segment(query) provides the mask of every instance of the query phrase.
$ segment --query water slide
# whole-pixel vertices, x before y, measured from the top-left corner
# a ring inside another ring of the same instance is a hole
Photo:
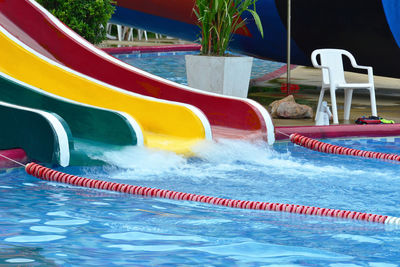
[[[0,46],[2,50],[8,52],[0,54],[0,71],[16,79],[53,94],[79,102],[104,108],[122,111],[135,118],[142,130],[144,144],[151,148],[162,149],[184,154],[190,154],[192,147],[202,140],[211,138],[211,131],[207,119],[198,109],[189,105],[160,100],[131,93],[79,73],[57,63],[28,47],[17,39],[2,27],[0,27]]]
[[[22,148],[30,158],[44,162],[57,164],[63,166],[68,166],[70,159],[70,150],[73,146],[72,137],[68,126],[63,119],[56,114],[47,112],[40,110],[28,108],[0,101],[0,118],[2,123],[2,127],[0,133],[0,147],[4,149],[9,149]]]
[[[49,111],[58,115],[63,118],[68,125],[74,139],[82,139],[94,143],[101,143],[120,146],[133,145],[143,145],[143,138],[141,129],[135,120],[126,113],[117,111],[109,110],[79,103],[47,92],[17,80],[5,74],[0,72],[0,100],[12,104],[36,109]]]
[[[338,48],[350,51],[361,65],[374,66],[374,74],[384,76],[399,78],[398,63],[400,59],[400,0],[336,0],[332,1],[310,0],[291,1],[291,60],[292,64],[312,66],[310,56],[313,50],[321,48]],[[193,12],[195,0],[175,0],[171,1],[159,0],[116,0],[116,11],[112,18],[113,22],[163,34],[191,41],[197,41],[199,32]],[[243,14],[243,19],[248,18],[247,31],[238,32],[234,37],[230,47],[234,50],[250,55],[282,62],[286,62],[287,8],[287,0],[258,0],[256,11],[260,16],[264,30],[264,38],[261,38],[253,21],[250,14]]]
[[[250,138],[267,140],[271,145],[274,141],[274,133],[272,121],[267,111],[260,105],[252,100],[218,95],[201,91],[160,78],[133,67],[114,58],[93,46],[68,28],[33,0],[14,0],[10,1],[0,1],[0,24],[17,38],[39,53],[57,62],[96,79],[131,92],[160,99],[185,103],[196,107],[204,113],[211,125],[212,135],[216,138],[220,137],[237,138]],[[178,124],[182,120],[174,118]]]

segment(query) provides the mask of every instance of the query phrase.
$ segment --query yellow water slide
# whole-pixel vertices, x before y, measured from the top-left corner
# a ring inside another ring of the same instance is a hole
[[[125,91],[76,72],[54,62],[29,48],[0,26],[0,71],[5,73],[17,79],[54,94],[80,102],[96,106],[125,112],[132,116],[140,125],[143,131],[144,143],[147,147],[173,151],[177,153],[190,154],[192,147],[201,140],[211,139],[211,129],[208,121],[201,111],[190,105],[156,99]]]

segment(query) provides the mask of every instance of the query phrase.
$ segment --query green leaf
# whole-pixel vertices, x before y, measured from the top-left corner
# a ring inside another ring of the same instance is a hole
[[[260,18],[258,14],[253,10],[248,9],[247,11],[251,13],[254,19],[254,21],[263,39],[263,37],[264,37],[262,24]]]
[[[202,48],[201,53],[211,55],[224,55],[227,48],[232,39],[234,33],[245,26],[247,22],[246,19],[241,19],[242,13],[247,11],[251,14],[258,29],[263,38],[263,27],[259,16],[256,11],[256,7],[255,3],[259,0],[196,0],[193,12],[197,19],[197,24],[200,29],[201,36],[199,38]],[[254,9],[250,9],[251,5]]]
[[[113,0],[37,0],[40,4],[50,11],[54,15],[79,34],[90,42],[95,43],[99,43],[106,38],[106,26],[114,11],[115,7],[112,4],[116,2]]]

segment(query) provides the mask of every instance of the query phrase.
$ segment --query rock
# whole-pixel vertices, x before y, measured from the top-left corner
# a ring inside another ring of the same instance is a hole
[[[286,118],[291,119],[308,118],[312,118],[313,116],[313,112],[312,108],[306,105],[302,105],[295,102],[294,98],[291,94],[283,99],[275,101],[270,104],[268,108],[273,118]]]
[[[280,100],[273,101],[268,107],[268,111],[270,112],[271,116],[275,118],[277,117],[277,113],[276,112],[280,104],[284,102],[295,102],[293,95],[290,95]]]
[[[276,112],[278,117],[285,118],[295,119],[304,118],[312,118],[313,114],[313,112],[312,108],[306,105],[302,105],[297,103],[291,102],[282,102],[278,107]]]

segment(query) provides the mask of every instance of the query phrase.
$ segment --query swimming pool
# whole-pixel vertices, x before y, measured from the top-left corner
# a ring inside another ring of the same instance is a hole
[[[126,265],[142,266],[147,265],[165,266],[188,265],[235,266],[396,266],[400,261],[400,230],[393,226],[357,221],[263,211],[240,210],[199,203],[140,197],[77,187],[42,181],[25,174],[23,170],[17,169],[1,173],[0,225],[0,264],[10,264],[82,266],[95,265],[109,266]],[[376,160],[337,155],[324,154],[287,143],[277,143],[271,149],[262,143],[254,144],[223,139],[220,143],[203,143],[196,148],[198,157],[188,159],[171,153],[154,151],[137,147],[130,147],[118,152],[107,152],[91,151],[91,157],[108,162],[104,167],[70,167],[62,170],[67,173],[111,181],[228,198],[298,204],[360,211],[386,215],[399,216],[400,182],[398,178],[398,164]],[[353,148],[400,154],[400,138],[383,138],[379,139],[341,140],[328,140],[328,142]]]
[[[127,54],[114,54],[115,57],[129,64],[146,71],[169,80],[186,85],[187,85],[185,62],[185,55],[190,54],[198,54],[198,51],[189,52],[191,51],[179,52],[176,52],[133,53]],[[254,58],[252,67],[251,78],[258,78],[266,74],[276,70],[285,65],[284,63],[258,59]]]

